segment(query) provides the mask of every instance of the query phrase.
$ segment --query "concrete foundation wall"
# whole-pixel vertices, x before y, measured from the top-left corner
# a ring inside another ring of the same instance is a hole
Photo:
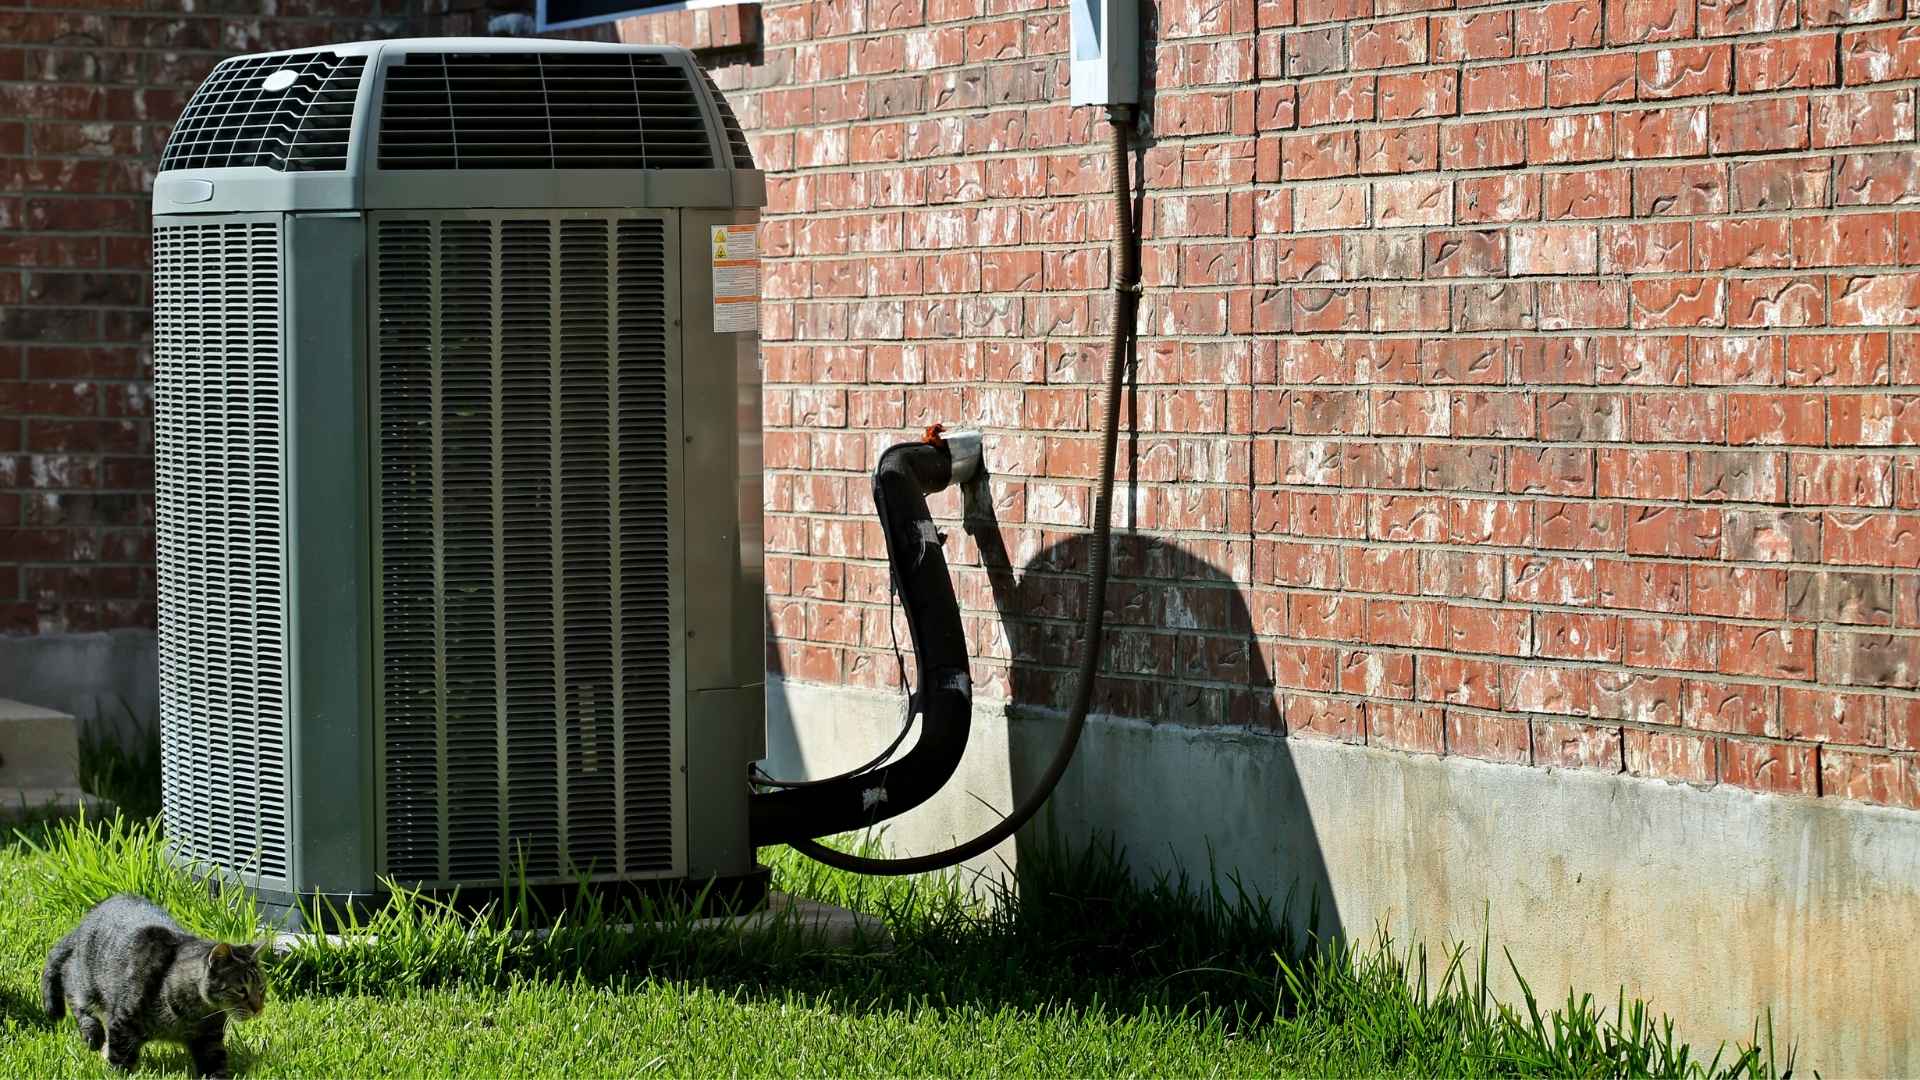
[[[158,722],[157,637],[152,630],[126,629],[97,633],[0,636],[0,697],[58,710],[78,718],[86,731],[99,730],[127,736]]]
[[[1920,815],[1842,801],[1764,795],[1724,786],[1709,790],[1612,773],[1540,769],[1252,733],[1095,719],[1050,809],[1051,826],[1069,840],[1103,830],[1122,843],[1140,874],[1177,865],[1205,874],[1205,859],[1276,899],[1293,886],[1317,888],[1347,938],[1365,940],[1381,925],[1399,941],[1491,943],[1508,949],[1537,994],[1551,1004],[1572,987],[1607,1001],[1621,987],[1671,1014],[1697,1049],[1751,1035],[1751,1023],[1771,1008],[1777,1037],[1800,1040],[1800,1065],[1831,1075],[1913,1075],[1920,1065]],[[1008,718],[1002,705],[982,703],[962,773],[937,801],[892,823],[886,841],[900,853],[921,852],[980,830],[1009,805],[1051,755],[1060,722]],[[770,768],[776,775],[820,774],[856,764],[892,738],[901,714],[896,696],[775,681],[768,687]],[[983,873],[1018,864],[1019,843],[1012,841],[978,864]],[[1498,991],[1518,999],[1511,978],[1503,975]]]

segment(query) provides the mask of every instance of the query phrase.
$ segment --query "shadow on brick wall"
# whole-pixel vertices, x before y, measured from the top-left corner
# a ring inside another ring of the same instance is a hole
[[[1131,868],[1143,877],[1180,869],[1198,877],[1231,875],[1277,904],[1291,893],[1296,920],[1315,910],[1321,934],[1341,935],[1337,902],[1288,742],[1283,736],[1274,678],[1252,636],[1252,621],[1239,574],[1173,542],[1150,536],[1115,534],[1101,672],[1090,721],[1075,761],[1039,818],[1016,839],[1015,864],[1054,841],[1081,845],[1101,833],[1126,850]],[[997,816],[1030,790],[1050,759],[1072,697],[1083,638],[1087,536],[1077,533],[1044,545],[1015,570],[998,522],[989,516],[968,521],[981,561],[953,567],[972,648],[976,695],[1009,703],[1005,736],[975,726],[969,758],[979,760],[982,739],[1003,737],[1011,774],[1001,800],[981,796],[978,772],[952,781],[935,800],[978,800]],[[769,758],[791,770],[804,758],[801,729],[813,740],[835,730],[823,716],[794,717],[785,700],[769,700]],[[768,650],[769,695],[781,694],[779,650]],[[918,835],[898,853],[917,853],[936,842]],[[854,756],[863,758],[885,745],[877,743]],[[974,814],[975,829],[991,819]],[[1228,540],[1209,544],[1235,551]]]

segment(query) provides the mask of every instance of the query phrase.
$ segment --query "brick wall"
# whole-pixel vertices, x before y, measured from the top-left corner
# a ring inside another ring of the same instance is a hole
[[[1914,91],[1920,79],[1920,0],[1643,0],[1474,5],[1441,0],[1161,0],[1143,166],[1146,294],[1123,474],[1132,474],[1102,708],[1123,715],[1521,763],[1911,805],[1920,797],[1920,272],[1920,186]],[[1066,107],[1065,6],[1045,0],[815,0],[766,4],[758,51],[717,71],[770,174],[764,329],[770,663],[791,679],[895,688],[887,580],[865,475],[885,445],[934,421],[992,431],[999,544],[947,537],[983,692],[1056,708],[1069,692],[1094,457],[1089,385],[1100,376],[1109,219],[1096,113]]]
[[[489,16],[528,4],[453,7],[447,0],[304,0],[262,17],[259,4],[126,2],[115,0],[0,1],[0,635],[153,626],[153,516],[148,334],[149,196],[155,161],[174,118],[211,67],[227,55],[407,34],[483,33]]]
[[[1432,0],[1167,1],[1158,7],[1142,176],[1147,294],[1121,467],[1128,484],[1102,708],[1115,714],[1441,753],[1913,805],[1920,797],[1920,167],[1913,145],[1920,16],[1890,0],[1591,0],[1460,8]],[[1065,9],[1035,0],[813,0],[623,24],[624,37],[704,45],[770,173],[765,323],[770,664],[791,679],[896,688],[886,574],[864,477],[883,447],[935,420],[992,431],[998,529],[948,540],[983,693],[1057,707],[1069,690],[1095,451],[1088,391],[1102,364],[1108,217],[1098,115],[1065,107]],[[486,14],[340,0],[274,16],[0,9],[0,538],[0,633],[151,624],[151,467],[146,385],[146,183],[166,125],[212,62],[234,52],[380,35],[476,30]]]

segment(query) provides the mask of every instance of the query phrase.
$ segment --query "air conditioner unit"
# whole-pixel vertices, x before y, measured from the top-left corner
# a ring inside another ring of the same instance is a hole
[[[418,39],[240,56],[219,64],[190,100],[165,146],[153,195],[155,429],[164,822],[179,857],[249,886],[281,909],[307,897],[377,898],[383,883],[482,894],[507,879],[565,891],[583,878],[612,887],[722,881],[748,899],[765,882],[749,844],[747,765],[764,755],[760,406],[754,229],[765,183],[723,98],[684,50],[546,41]]]

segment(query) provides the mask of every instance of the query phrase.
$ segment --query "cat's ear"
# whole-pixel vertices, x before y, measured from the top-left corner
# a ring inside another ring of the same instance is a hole
[[[224,962],[232,955],[232,947],[223,941],[214,945],[210,953],[211,959],[217,962]]]

